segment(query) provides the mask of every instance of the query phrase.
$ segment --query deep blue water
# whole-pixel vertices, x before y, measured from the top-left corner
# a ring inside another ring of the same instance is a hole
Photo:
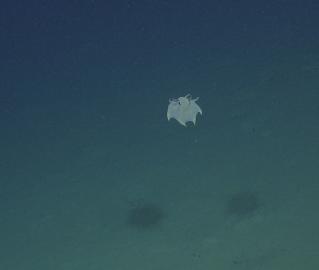
[[[319,269],[318,233],[319,151],[319,2],[310,0],[245,1],[145,0],[30,1],[4,0],[0,7],[0,269],[12,270],[63,269],[110,269],[114,270],[137,269],[229,269]],[[189,123],[186,128],[173,119],[167,122],[166,113],[169,99],[184,96],[189,93],[196,98],[203,111],[195,126]]]

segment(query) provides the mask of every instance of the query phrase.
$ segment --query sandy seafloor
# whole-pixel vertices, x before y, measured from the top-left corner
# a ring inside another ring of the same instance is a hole
[[[319,172],[319,102],[319,64],[318,51],[301,50],[270,52],[268,56],[254,57],[220,55],[202,62],[194,69],[188,67],[171,73],[164,65],[152,74],[145,70],[134,71],[135,82],[120,80],[107,84],[97,75],[83,84],[83,88],[71,95],[65,94],[69,86],[62,81],[56,82],[53,88],[63,89],[52,98],[39,97],[31,92],[26,102],[14,97],[2,114],[0,215],[0,270],[101,270],[181,269],[186,270],[269,270],[319,269],[319,216],[318,212]],[[183,95],[189,92],[199,99],[203,112],[196,125],[185,128],[174,121],[167,122],[166,111],[169,98]],[[158,206],[164,213],[163,219],[150,228],[140,229],[129,225],[127,221],[129,211],[137,204],[150,204]],[[260,206],[248,216],[238,217],[227,212],[227,205],[232,195],[240,192],[250,192],[258,196]],[[43,87],[27,81],[25,87]],[[91,93],[85,90],[91,84]],[[43,103],[34,102],[38,97]]]

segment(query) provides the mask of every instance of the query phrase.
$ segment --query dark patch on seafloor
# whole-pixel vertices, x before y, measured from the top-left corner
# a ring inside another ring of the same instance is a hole
[[[164,212],[162,208],[155,204],[149,203],[144,203],[140,205],[138,205],[130,209],[129,210],[127,214],[127,223],[128,225],[137,229],[144,230],[151,229],[157,227],[162,221],[164,217]]]
[[[246,191],[244,192],[239,192],[232,195],[227,204],[227,207],[226,211],[228,215],[234,216],[238,218],[242,218],[251,216],[256,213],[256,212],[261,206],[261,202],[259,197],[257,193]]]

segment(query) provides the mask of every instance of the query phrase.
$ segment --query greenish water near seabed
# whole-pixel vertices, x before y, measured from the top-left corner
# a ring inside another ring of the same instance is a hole
[[[242,4],[227,1],[220,3],[209,1],[117,1],[105,3],[96,0],[87,2],[31,2],[27,5],[12,1],[5,4],[4,29],[0,50],[2,56],[0,160],[0,269],[12,270],[63,269],[91,270],[162,269],[241,269],[315,269],[319,267],[319,259],[317,229],[319,225],[318,205],[319,131],[318,121],[319,109],[319,35],[314,29],[318,26],[316,12],[318,5],[312,1],[298,2],[272,1]],[[169,99],[189,94],[196,98],[203,111],[196,124],[184,127],[174,120],[167,121],[166,112]]]

